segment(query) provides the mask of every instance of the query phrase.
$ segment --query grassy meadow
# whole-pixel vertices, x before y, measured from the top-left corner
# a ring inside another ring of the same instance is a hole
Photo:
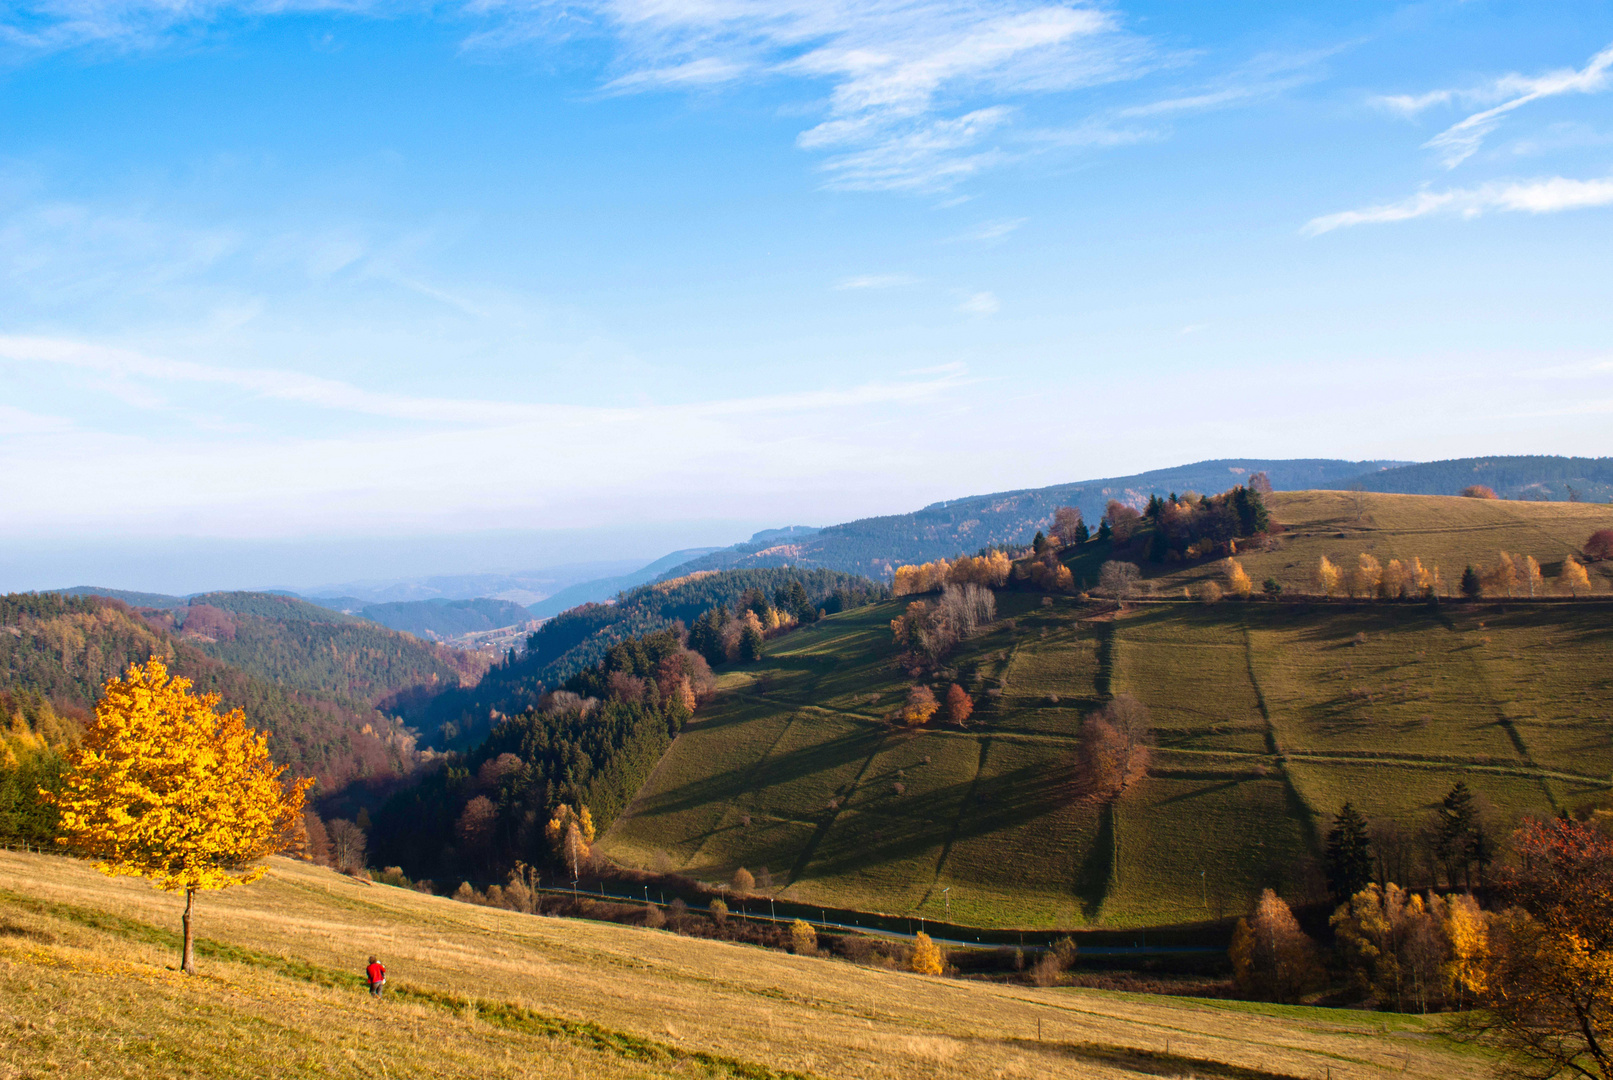
[[[737,867],[767,868],[781,896],[811,903],[936,918],[976,925],[1032,929],[1182,925],[1239,915],[1265,886],[1297,901],[1321,898],[1320,842],[1343,800],[1415,831],[1458,778],[1477,790],[1496,828],[1605,797],[1613,780],[1613,612],[1604,601],[1540,604],[1304,603],[1138,604],[1124,612],[1023,593],[1001,593],[996,628],[964,645],[936,689],[958,680],[978,702],[968,728],[890,729],[883,720],[903,699],[909,680],[896,664],[888,626],[905,599],[834,616],[775,641],[766,660],[722,675],[720,696],[676,741],[633,805],[603,839],[605,853],[627,865],[672,867],[705,882],[724,882]],[[1416,553],[1450,562],[1482,544],[1549,553],[1517,542],[1524,526],[1565,550],[1609,508],[1442,499],[1438,516],[1392,516],[1425,497],[1366,495],[1362,534],[1376,529],[1379,558]],[[1111,809],[1082,800],[1071,787],[1080,720],[1109,693],[1129,692],[1150,707],[1157,737],[1150,777]],[[1333,513],[1351,494],[1305,493],[1273,499],[1282,512]]]
[[[1602,504],[1492,500],[1457,497],[1326,491],[1278,492],[1265,497],[1272,519],[1285,527],[1270,551],[1240,551],[1239,560],[1257,587],[1272,577],[1290,594],[1316,594],[1316,568],[1323,555],[1342,568],[1354,565],[1364,552],[1383,562],[1420,558],[1426,567],[1439,567],[1443,594],[1457,597],[1463,568],[1471,563],[1481,570],[1494,563],[1499,552],[1535,557],[1550,587],[1568,555],[1583,560],[1580,549],[1595,530],[1613,527],[1613,506]],[[1175,594],[1201,580],[1223,580],[1217,561],[1194,563],[1144,564],[1143,570],[1157,594]],[[1094,584],[1103,555],[1095,549],[1072,563],[1072,572]],[[1593,590],[1605,595],[1613,590],[1613,563],[1589,564]]]
[[[1490,1059],[1444,1040],[1437,1018],[946,980],[613,924],[522,915],[352,880],[305,864],[276,859],[270,877],[251,886],[200,896],[197,976],[176,972],[180,900],[134,879],[109,879],[74,859],[0,852],[0,1077],[178,1078],[319,1077],[635,1078],[639,1077],[848,1078],[956,1078],[1196,1076],[1248,1080],[1332,1076],[1338,1080],[1489,1076]],[[374,1002],[358,974],[372,952],[389,966],[389,994]]]

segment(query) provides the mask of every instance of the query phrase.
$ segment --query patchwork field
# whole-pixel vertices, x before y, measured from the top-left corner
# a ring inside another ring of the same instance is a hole
[[[1004,592],[995,629],[965,645],[936,689],[955,679],[970,690],[979,706],[967,729],[891,729],[882,718],[902,701],[909,680],[896,665],[887,627],[904,600],[837,616],[778,640],[766,661],[722,676],[723,694],[674,744],[634,804],[603,840],[605,853],[625,864],[670,867],[707,882],[725,881],[737,867],[767,868],[780,896],[812,903],[1021,929],[1176,926],[1237,915],[1267,886],[1298,902],[1321,898],[1320,841],[1343,801],[1414,833],[1458,778],[1475,789],[1496,828],[1605,797],[1613,780],[1613,608],[1602,601],[1544,605],[1141,604],[1116,617],[1100,606]],[[1103,700],[1102,690],[1131,693],[1151,709],[1158,741],[1149,778],[1111,808],[1079,797],[1072,783],[1081,718]]]
[[[343,1076],[525,1078],[741,1077],[756,1080],[1072,1077],[1113,1080],[1147,1075],[1273,1080],[1330,1075],[1340,1080],[1491,1076],[1489,1058],[1443,1039],[1439,1018],[1017,986],[934,978],[618,925],[523,915],[356,881],[279,858],[270,877],[255,885],[200,897],[197,976],[176,973],[180,901],[131,878],[108,879],[76,860],[0,852],[0,1077],[227,1078]],[[377,1002],[364,991],[359,972],[372,952],[388,964],[389,993]]]

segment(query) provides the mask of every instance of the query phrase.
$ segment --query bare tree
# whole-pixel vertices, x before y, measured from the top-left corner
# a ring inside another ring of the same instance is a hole
[[[974,584],[947,585],[943,590],[938,609],[940,619],[948,625],[957,639],[965,639],[976,634],[981,626],[991,622],[995,615],[995,595],[990,589]]]
[[[1099,577],[1099,591],[1119,600],[1126,600],[1136,591],[1141,577],[1139,568],[1135,563],[1112,560],[1101,565]]]
[[[332,860],[336,869],[345,873],[352,873],[363,869],[367,860],[367,837],[363,829],[347,819],[334,819],[328,825],[327,829],[330,839]]]
[[[1082,513],[1077,507],[1063,506],[1055,511],[1051,528],[1051,532],[1063,545],[1068,546],[1076,542],[1082,522]]]
[[[331,840],[325,825],[313,810],[306,810],[304,816],[304,825],[306,840],[302,854],[305,859],[319,866],[329,866],[333,864]]]

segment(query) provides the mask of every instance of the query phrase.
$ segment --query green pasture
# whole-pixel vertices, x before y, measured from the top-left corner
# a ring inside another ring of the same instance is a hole
[[[1475,789],[1497,828],[1605,797],[1613,775],[1613,629],[1605,603],[1521,605],[1151,603],[1115,615],[1104,607],[1005,592],[995,627],[958,650],[935,690],[955,680],[970,689],[978,709],[966,728],[892,729],[883,719],[903,700],[911,678],[897,665],[888,627],[906,599],[836,616],[774,641],[765,661],[722,675],[723,691],[679,737],[633,805],[602,841],[604,853],[628,865],[670,865],[702,881],[725,882],[737,867],[768,868],[780,896],[827,905],[938,918],[998,927],[1146,927],[1219,919],[1238,913],[1266,886],[1298,902],[1322,896],[1319,850],[1332,816],[1347,798],[1373,819],[1392,819],[1414,833],[1458,778]],[[1152,712],[1157,736],[1149,776],[1112,805],[1083,799],[1072,783],[1082,718],[1104,700],[1103,690],[1136,695]]]

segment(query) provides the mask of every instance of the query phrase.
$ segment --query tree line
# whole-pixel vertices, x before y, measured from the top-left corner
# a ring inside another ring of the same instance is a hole
[[[1407,889],[1392,881],[1372,880],[1364,823],[1347,802],[1336,819],[1329,840],[1330,885],[1341,898],[1329,921],[1335,942],[1330,955],[1303,931],[1289,906],[1267,889],[1248,917],[1239,920],[1229,952],[1239,990],[1247,996],[1289,1002],[1305,999],[1332,982],[1346,995],[1384,1009],[1419,1012],[1452,1009],[1461,1013],[1449,1031],[1504,1052],[1510,1075],[1544,1077],[1567,1075],[1594,1078],[1613,1076],[1613,856],[1613,840],[1593,821],[1576,821],[1563,814],[1549,821],[1527,820],[1510,835],[1511,858],[1484,893]],[[1461,828],[1463,795],[1455,790],[1440,809],[1439,837],[1455,851],[1474,842]],[[1470,850],[1458,856],[1469,863],[1477,856]]]

